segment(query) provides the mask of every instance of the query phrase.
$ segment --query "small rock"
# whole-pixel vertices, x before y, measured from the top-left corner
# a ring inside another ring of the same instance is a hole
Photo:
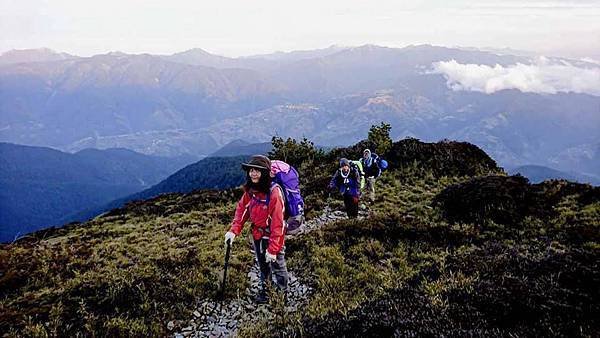
[[[201,317],[201,313],[196,310],[196,311],[193,312],[193,315],[197,318]]]
[[[175,325],[174,321],[169,321],[167,325],[167,329],[170,331],[174,329]]]

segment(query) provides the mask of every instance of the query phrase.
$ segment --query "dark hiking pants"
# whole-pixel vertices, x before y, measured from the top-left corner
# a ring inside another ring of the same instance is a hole
[[[270,283],[272,279],[272,275],[275,275],[277,287],[282,291],[287,291],[288,281],[289,279],[285,261],[285,245],[277,255],[275,262],[267,263],[265,255],[269,244],[269,239],[262,239],[260,240],[255,240],[254,242],[256,257],[259,263],[261,288],[265,288],[265,282]]]
[[[358,197],[355,197],[350,194],[344,194],[344,203],[348,217],[351,218],[356,218],[358,215]]]

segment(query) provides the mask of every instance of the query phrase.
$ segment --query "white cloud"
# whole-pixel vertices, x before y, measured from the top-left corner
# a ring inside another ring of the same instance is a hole
[[[544,57],[539,57],[534,64],[518,64],[506,66],[498,65],[493,66],[473,64],[461,64],[454,60],[432,63],[433,68],[432,73],[445,75],[448,87],[454,90],[464,90],[485,92],[489,94],[505,89],[517,89],[524,92],[547,93],[567,92],[584,93],[600,96],[600,68],[586,68],[578,67],[563,60],[556,62]]]
[[[600,65],[600,60],[595,59],[590,57],[583,57],[585,58],[581,58],[580,60],[588,63],[592,63],[595,64]]]

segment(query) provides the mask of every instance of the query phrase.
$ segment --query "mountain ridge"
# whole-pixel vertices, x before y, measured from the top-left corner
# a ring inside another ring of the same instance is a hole
[[[167,61],[168,56],[108,54],[47,64],[37,63],[3,67],[0,71],[0,100],[6,104],[0,107],[0,140],[24,144],[48,146],[73,151],[88,147],[125,147],[148,154],[173,155],[188,152],[200,157],[213,153],[215,149],[241,137],[228,126],[241,127],[249,131],[244,138],[252,142],[266,142],[277,133],[310,138],[321,144],[351,144],[361,138],[361,130],[379,121],[392,122],[395,139],[410,136],[432,141],[448,138],[463,140],[478,144],[506,166],[537,163],[565,170],[581,171],[598,176],[596,159],[586,159],[586,145],[598,144],[598,117],[596,113],[600,98],[586,94],[560,93],[550,95],[521,92],[515,89],[507,89],[490,94],[451,90],[444,75],[428,73],[433,62],[451,60],[461,64],[477,64],[493,67],[532,63],[529,58],[425,45],[392,48],[365,45],[345,48],[331,54],[287,62],[261,60],[270,65],[244,68],[218,68]],[[301,118],[306,127],[285,127],[297,125],[295,118]],[[285,107],[316,107],[312,110],[290,109]],[[195,50],[202,56],[208,53]]]
[[[130,150],[120,149],[101,150],[91,149],[72,154],[66,153],[53,149],[41,147],[33,147],[0,142],[0,178],[3,188],[0,194],[0,241],[12,240],[15,235],[29,232],[46,226],[63,224],[59,219],[69,213],[107,202],[121,196],[142,190],[158,182],[190,161],[190,157],[163,158],[136,153]]]

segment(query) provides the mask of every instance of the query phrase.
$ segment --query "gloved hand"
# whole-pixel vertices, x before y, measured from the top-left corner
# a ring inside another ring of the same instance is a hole
[[[227,244],[228,240],[231,245],[236,236],[233,232],[229,231],[225,234],[225,243]]]
[[[276,255],[274,255],[270,253],[268,251],[265,253],[266,263],[268,263],[275,262],[276,260]]]

